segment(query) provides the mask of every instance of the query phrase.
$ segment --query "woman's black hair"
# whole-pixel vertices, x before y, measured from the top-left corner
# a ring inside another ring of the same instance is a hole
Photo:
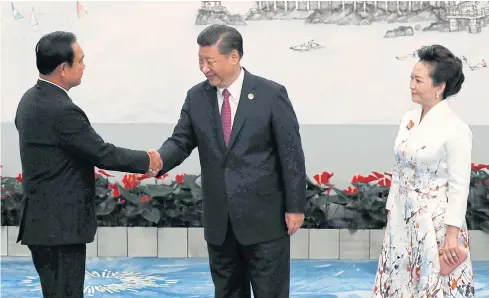
[[[462,61],[449,50],[445,47],[440,45],[432,45],[420,48],[417,52],[420,61],[428,63],[432,66],[431,77],[435,86],[445,82],[446,86],[443,93],[443,100],[458,93],[460,91],[465,78],[462,70],[463,66]]]

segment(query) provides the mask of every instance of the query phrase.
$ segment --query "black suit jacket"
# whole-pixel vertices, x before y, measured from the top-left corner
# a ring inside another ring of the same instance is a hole
[[[92,242],[97,228],[94,199],[95,195],[95,183],[94,166],[110,170],[143,173],[149,169],[149,158],[146,152],[119,148],[105,142],[94,130],[84,112],[75,105],[64,90],[48,82],[39,80],[36,85],[28,90],[21,99],[16,114],[15,122],[19,135],[20,154],[23,174],[23,189],[24,195],[18,240],[27,245],[60,245]]]
[[[305,208],[305,193],[306,181],[304,157],[297,119],[285,87],[275,82],[251,74],[244,69],[245,73],[240,99],[234,120],[229,145],[225,145],[220,119],[216,88],[211,86],[207,81],[200,83],[189,90],[181,111],[180,118],[171,137],[158,149],[163,159],[163,168],[159,175],[167,172],[182,163],[191,153],[194,148],[198,147],[202,177],[205,238],[209,243],[219,245],[225,240],[228,217],[239,242],[245,245],[273,240],[286,234],[285,212],[303,213]],[[253,94],[253,99],[249,98],[248,94]]]

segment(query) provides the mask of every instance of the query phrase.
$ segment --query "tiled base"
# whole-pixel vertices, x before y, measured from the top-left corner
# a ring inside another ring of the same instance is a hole
[[[8,227],[6,226],[1,226],[0,233],[0,242],[1,240],[0,247],[0,256],[7,256],[8,254],[8,235],[7,231]]]
[[[203,228],[155,228],[133,227],[99,227],[94,242],[87,245],[87,257],[131,257],[190,258],[208,258],[207,245],[204,238]],[[361,230],[351,233],[347,230],[325,229],[302,229],[291,237],[291,259],[342,259],[355,260],[378,259],[384,235],[384,230]],[[16,243],[18,227],[1,227],[1,256],[31,256],[26,246]],[[470,231],[471,255],[473,260],[489,260],[489,235],[479,231]]]

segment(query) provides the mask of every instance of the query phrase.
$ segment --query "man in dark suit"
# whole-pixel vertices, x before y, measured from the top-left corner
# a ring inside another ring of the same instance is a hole
[[[202,175],[205,238],[208,246],[211,273],[215,288],[215,297],[223,298],[234,297],[251,297],[250,281],[256,298],[289,297],[290,271],[290,236],[300,228],[304,219],[306,178],[304,157],[297,119],[285,87],[277,83],[252,74],[239,65],[243,54],[243,40],[239,32],[230,26],[214,25],[205,29],[198,37],[200,69],[208,79],[189,90],[181,111],[181,115],[172,135],[158,150],[163,160],[163,168],[160,175],[181,164],[191,153],[194,148],[198,146]]]
[[[23,189],[24,195],[18,241],[30,248],[34,265],[39,275],[44,297],[73,298],[83,297],[86,253],[86,244],[93,241],[97,226],[94,201],[95,193],[95,181],[94,166],[110,170],[139,173],[160,170],[162,165],[159,154],[120,148],[105,142],[94,130],[84,112],[72,102],[67,91],[80,84],[85,66],[83,60],[84,54],[74,34],[66,32],[55,32],[42,37],[35,48],[37,67],[40,73],[40,77],[36,84],[24,94],[18,106],[15,122],[19,135],[20,154],[23,174]]]

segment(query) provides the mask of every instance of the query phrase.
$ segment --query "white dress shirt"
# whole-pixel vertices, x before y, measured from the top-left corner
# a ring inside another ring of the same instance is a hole
[[[235,117],[241,93],[243,83],[244,79],[244,71],[241,67],[240,71],[240,75],[238,77],[227,89],[230,93],[229,100],[231,111],[231,129],[234,122],[234,117]],[[223,97],[223,90],[226,88],[217,88],[217,96],[219,111],[221,113],[222,106],[224,98]]]

